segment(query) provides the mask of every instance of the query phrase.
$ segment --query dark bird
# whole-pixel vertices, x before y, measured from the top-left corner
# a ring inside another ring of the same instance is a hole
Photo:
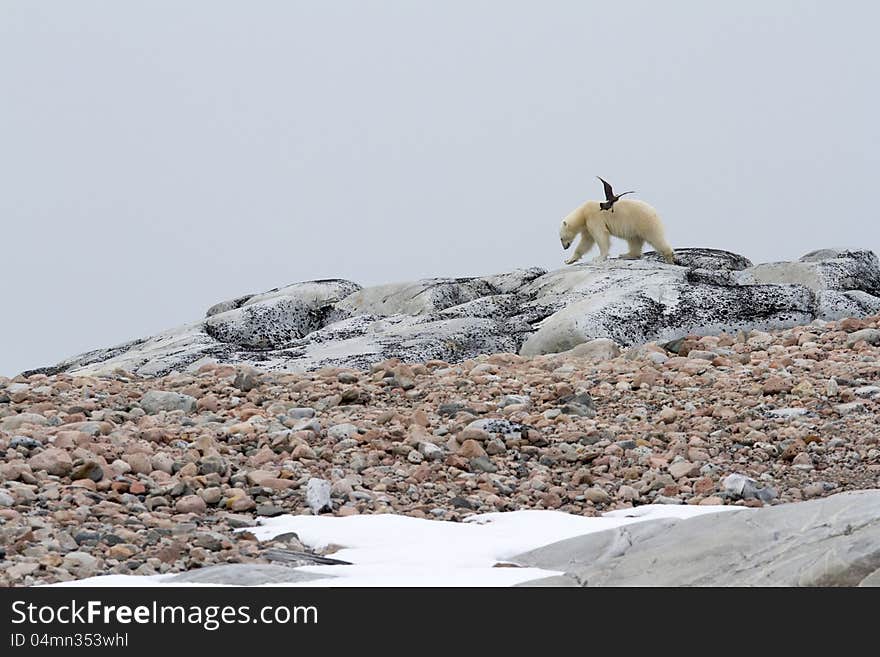
[[[634,193],[634,191],[628,191],[618,195],[614,195],[611,185],[606,181],[600,177],[596,176],[603,184],[606,201],[600,203],[600,208],[603,210],[611,210],[613,213],[613,206],[623,195]]]

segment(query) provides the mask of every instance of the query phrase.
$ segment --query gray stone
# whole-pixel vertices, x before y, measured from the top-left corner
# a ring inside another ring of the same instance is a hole
[[[300,571],[289,567],[264,564],[224,564],[200,568],[171,576],[162,581],[169,584],[182,583],[195,583],[221,585],[250,586],[303,582],[331,577],[332,575],[316,574]]]
[[[470,460],[469,464],[471,472],[482,472],[493,473],[497,472],[498,468],[487,456],[480,456]]]
[[[72,470],[70,476],[72,480],[89,479],[93,481],[98,482],[102,480],[104,476],[103,468],[97,462],[91,461],[87,461]]]
[[[690,350],[688,353],[688,358],[704,360],[711,361],[718,356],[715,352],[703,350]]]
[[[508,394],[510,395],[505,395],[498,401],[498,408],[504,408],[513,405],[522,405],[526,407],[531,406],[531,398],[527,395],[520,395]]]
[[[349,438],[358,435],[358,429],[355,425],[348,423],[334,425],[328,428],[327,433],[329,437],[337,441]]]
[[[697,464],[686,461],[679,461],[669,465],[668,470],[671,475],[676,479],[680,479],[684,477],[694,477],[699,475],[699,465]]]
[[[792,408],[788,408],[774,409],[767,412],[769,416],[782,419],[792,419],[805,416],[809,414],[809,410],[805,408],[794,407]]]
[[[228,513],[223,516],[229,526],[233,528],[243,528],[252,527],[257,524],[252,516],[232,513]]]
[[[604,490],[598,487],[592,487],[584,490],[584,495],[587,500],[596,504],[608,504],[611,500],[611,496]]]
[[[313,477],[309,479],[306,489],[306,501],[313,514],[317,515],[323,511],[332,511],[333,508],[331,498],[331,484],[328,480]]]
[[[57,448],[50,448],[40,451],[27,461],[34,471],[45,470],[49,475],[63,476],[67,475],[72,469],[72,461],[68,452],[65,450]]]
[[[202,458],[199,462],[199,474],[204,475],[215,473],[221,475],[225,474],[228,468],[228,465],[225,459],[217,455],[210,455]]]
[[[620,355],[620,348],[613,340],[606,338],[596,338],[575,346],[564,354],[564,355],[590,359],[588,360],[601,361],[613,359]]]
[[[851,586],[876,584],[880,567],[880,491],[848,492],[812,501],[762,508],[709,514],[685,520],[665,519],[640,522],[559,542],[509,559],[520,565],[564,572],[567,578],[583,586]]]
[[[438,460],[443,458],[444,454],[444,450],[440,447],[427,441],[422,441],[418,443],[418,451],[426,458],[430,460]]]
[[[860,581],[859,585],[861,587],[880,587],[880,568]]]
[[[876,398],[880,393],[880,386],[861,386],[853,390],[854,394],[860,397]]]
[[[290,426],[291,430],[294,431],[310,430],[316,433],[316,434],[321,432],[322,428],[321,422],[315,418],[302,418],[291,421],[293,423],[285,423],[286,426]]]
[[[591,418],[596,416],[596,411],[595,404],[589,393],[585,392],[581,392],[577,394],[564,397],[560,400],[563,404],[560,410],[564,414]]]
[[[757,499],[768,502],[776,498],[777,494],[773,488],[769,487],[759,487],[756,481],[744,475],[737,473],[730,474],[722,481],[722,485],[725,491],[735,499]]]
[[[43,426],[48,424],[48,419],[40,414],[32,413],[21,413],[21,414],[10,416],[0,420],[0,430],[7,431],[13,431],[17,430],[22,426],[26,424],[30,424]]]
[[[253,372],[239,371],[236,375],[233,382],[233,386],[242,392],[246,393],[259,386],[259,377],[257,373]]]
[[[466,428],[469,429],[478,429],[486,432],[490,434],[513,435],[521,435],[523,431],[528,429],[525,425],[505,419],[491,418],[485,418],[470,422]]]
[[[667,505],[679,505],[683,504],[683,500],[679,498],[660,495],[657,495],[654,499],[652,503],[654,504]]]
[[[144,394],[140,401],[140,407],[148,414],[154,414],[164,411],[168,412],[173,411],[183,411],[187,413],[195,412],[197,400],[191,396],[174,392],[155,390],[151,390]]]
[[[98,559],[86,552],[74,551],[65,555],[63,559],[63,564],[66,569],[78,577],[82,578],[90,576],[96,573],[100,563]]]
[[[864,341],[873,346],[880,345],[880,330],[871,328],[867,328],[851,332],[847,338],[847,343],[850,347],[859,341]]]
[[[519,587],[539,587],[543,588],[548,587],[575,587],[579,586],[579,582],[575,578],[565,575],[555,575],[549,577],[526,581],[516,585]]]
[[[261,516],[270,517],[275,517],[286,513],[284,509],[271,504],[258,504],[255,510],[257,515]]]
[[[42,443],[38,440],[31,437],[23,436],[14,436],[8,445],[12,448],[23,448],[29,450],[42,446]]]
[[[858,401],[834,405],[834,409],[839,415],[844,416],[854,413],[864,411],[865,409],[865,403]]]
[[[89,435],[96,438],[97,436],[107,432],[106,424],[96,421],[87,421],[85,422],[81,422],[71,426],[71,428]]]

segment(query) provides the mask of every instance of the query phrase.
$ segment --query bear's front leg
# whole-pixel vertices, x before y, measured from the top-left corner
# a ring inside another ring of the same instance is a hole
[[[565,261],[565,264],[573,264],[582,258],[584,254],[588,252],[592,247],[594,243],[593,238],[587,233],[585,232],[581,234],[579,243],[574,252],[571,258]]]
[[[593,259],[592,263],[602,263],[607,260],[610,250],[610,234],[604,225],[592,225],[590,229],[591,236],[599,248],[599,255]]]

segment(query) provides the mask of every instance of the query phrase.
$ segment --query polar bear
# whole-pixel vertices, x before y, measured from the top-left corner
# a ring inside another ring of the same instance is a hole
[[[571,258],[567,259],[565,264],[574,264],[597,243],[600,252],[593,262],[602,262],[607,259],[610,248],[610,236],[626,239],[629,245],[629,251],[620,257],[624,259],[640,259],[642,252],[642,245],[646,241],[654,247],[668,263],[674,264],[673,250],[665,240],[663,227],[657,212],[647,203],[634,199],[621,199],[613,205],[614,212],[601,209],[598,201],[588,201],[569,214],[562,222],[560,228],[560,239],[564,250],[569,248],[575,237],[580,234],[580,241]]]

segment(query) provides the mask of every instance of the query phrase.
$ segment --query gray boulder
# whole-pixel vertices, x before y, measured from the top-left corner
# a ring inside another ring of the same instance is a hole
[[[331,484],[328,480],[314,477],[308,480],[306,491],[306,501],[312,512],[316,515],[324,511],[332,511],[333,509],[331,498]]]
[[[817,319],[832,321],[848,317],[859,317],[880,314],[880,297],[868,293],[861,290],[851,290],[843,292],[836,290],[823,290],[816,294],[817,303],[815,313]]]
[[[742,285],[798,285],[806,287],[815,292],[827,290],[863,290],[874,295],[880,294],[880,268],[877,257],[873,252],[865,250],[830,250],[813,251],[794,262],[779,262],[762,264],[742,270],[736,277],[738,283]]]
[[[525,340],[520,353],[529,356],[565,351],[596,338],[609,338],[625,346],[654,341],[669,341],[690,334],[706,334],[750,328],[771,329],[810,323],[814,317],[815,298],[811,291],[801,286],[740,285],[732,286],[688,280],[686,268],[657,265],[649,261],[616,261],[604,266],[587,265],[546,275],[532,284],[542,286],[535,294],[540,299],[562,298],[565,305],[538,325],[538,329]]]
[[[285,297],[298,299],[304,302],[309,302],[316,307],[324,304],[337,302],[360,289],[359,285],[353,282],[341,279],[325,279],[291,284],[281,288],[277,288],[261,294],[250,294],[216,304],[208,309],[206,317],[212,316],[240,308],[244,306],[257,304],[274,298]]]
[[[233,344],[250,349],[269,349],[283,347],[295,340],[303,337],[324,326],[326,322],[325,312],[333,307],[318,306],[296,297],[275,297],[214,315],[205,320],[205,332],[220,342]]]
[[[143,395],[140,401],[141,408],[148,414],[154,414],[164,411],[176,411],[180,410],[188,413],[195,412],[197,400],[191,396],[174,392],[155,390],[150,390]]]
[[[564,572],[546,582],[551,585],[594,586],[855,586],[880,584],[880,490],[844,493],[806,502],[704,515],[685,520],[667,519],[642,522],[566,540],[519,555],[510,560],[520,565]],[[527,585],[543,585],[546,580],[534,580]]]
[[[195,583],[221,585],[254,586],[269,584],[287,584],[327,578],[333,576],[316,574],[300,571],[289,567],[264,564],[222,564],[188,571],[168,577],[162,583],[169,584]]]
[[[347,317],[346,313],[333,305],[360,289],[357,284],[342,280],[326,280],[294,284],[262,294],[245,297],[211,307],[205,322],[205,333],[221,342],[234,344],[253,349],[271,349],[285,346],[295,339],[301,338],[333,321]]]
[[[516,293],[526,284],[544,274],[544,270],[537,268],[515,270],[507,274],[477,278],[431,279],[414,282],[384,285],[366,288],[352,294],[337,305],[339,309],[355,314],[365,314],[385,316],[402,315],[423,315],[437,312],[488,297]]]

